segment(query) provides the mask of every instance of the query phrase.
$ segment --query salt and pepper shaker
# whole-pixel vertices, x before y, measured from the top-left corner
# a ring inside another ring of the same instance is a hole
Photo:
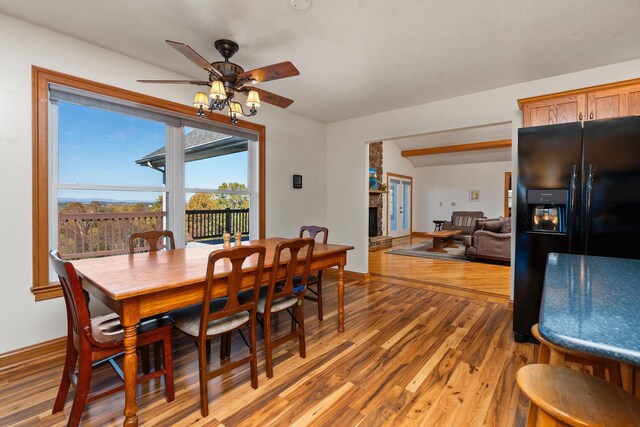
[[[240,232],[236,232],[235,235],[235,246],[237,247],[242,245],[241,241],[242,235],[242,233]]]
[[[230,233],[226,232],[224,232],[222,238],[223,236],[223,247],[224,249],[228,249],[231,247],[230,240],[231,236]]]

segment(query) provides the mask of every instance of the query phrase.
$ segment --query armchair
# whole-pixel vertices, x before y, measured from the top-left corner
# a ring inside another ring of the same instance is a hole
[[[505,220],[497,220],[502,222],[501,226],[495,232],[488,229],[484,229],[484,224],[476,224],[476,230],[472,235],[464,236],[463,243],[465,246],[465,255],[468,259],[481,258],[492,259],[506,261],[510,261],[511,249],[511,219]],[[478,225],[483,228],[478,229]]]

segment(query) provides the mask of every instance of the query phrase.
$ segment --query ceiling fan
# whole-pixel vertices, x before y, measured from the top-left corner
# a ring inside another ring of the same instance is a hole
[[[299,75],[299,71],[291,62],[287,61],[248,71],[244,71],[242,67],[228,60],[239,50],[238,44],[230,40],[220,39],[213,44],[225,60],[210,63],[189,46],[183,43],[167,40],[167,43],[194,63],[209,73],[208,80],[136,80],[143,83],[180,84],[190,84],[210,87],[209,98],[205,92],[197,92],[193,105],[198,108],[197,116],[205,116],[205,109],[209,110],[209,115],[215,110],[221,111],[227,106],[232,123],[236,124],[239,117],[256,115],[261,101],[284,108],[292,104],[293,100],[251,85],[268,81]],[[245,113],[240,103],[233,100],[236,92],[241,92],[247,96],[246,106],[250,108],[249,113]]]

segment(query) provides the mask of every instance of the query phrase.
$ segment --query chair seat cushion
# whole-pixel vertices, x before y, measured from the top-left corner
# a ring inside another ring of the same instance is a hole
[[[274,300],[271,308],[271,312],[277,312],[291,307],[297,303],[298,299],[297,295],[291,295]],[[264,286],[260,288],[260,293],[257,308],[257,312],[263,314],[265,313],[266,296],[268,291],[268,286]],[[239,295],[239,299],[241,304],[247,301],[248,298],[251,298],[251,293],[243,293]]]
[[[273,301],[271,309],[272,313],[284,310],[295,305],[299,298],[295,295],[290,295],[288,296],[279,298]],[[258,303],[257,308],[257,312],[264,314],[265,310],[266,298],[261,297]]]
[[[200,303],[166,313],[173,319],[176,328],[188,335],[195,337],[199,335],[202,306]],[[221,334],[235,329],[247,323],[250,317],[249,312],[244,311],[224,318],[211,321],[208,325],[206,336],[211,336]],[[226,303],[226,297],[220,299],[212,300],[210,306],[210,314],[222,309]]]
[[[120,322],[119,316],[115,313],[111,313],[106,315],[96,317],[91,320],[91,328],[94,339],[100,344],[109,345],[119,345],[123,339],[123,328]],[[143,319],[137,326],[137,334],[142,334],[151,330],[170,325],[172,324],[172,319],[165,315]]]

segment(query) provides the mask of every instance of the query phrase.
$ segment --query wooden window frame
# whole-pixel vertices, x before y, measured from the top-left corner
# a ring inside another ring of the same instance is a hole
[[[60,285],[49,281],[48,253],[49,249],[49,211],[48,207],[49,167],[48,153],[49,149],[49,87],[52,83],[134,103],[192,117],[195,111],[193,107],[78,77],[32,65],[32,216],[33,220],[32,231],[33,283],[31,290],[37,301],[63,296]],[[266,234],[265,174],[266,166],[266,126],[240,120],[236,126],[258,133],[258,184],[259,202],[258,235],[262,240]],[[228,125],[228,116],[214,113],[209,116],[207,120]]]

